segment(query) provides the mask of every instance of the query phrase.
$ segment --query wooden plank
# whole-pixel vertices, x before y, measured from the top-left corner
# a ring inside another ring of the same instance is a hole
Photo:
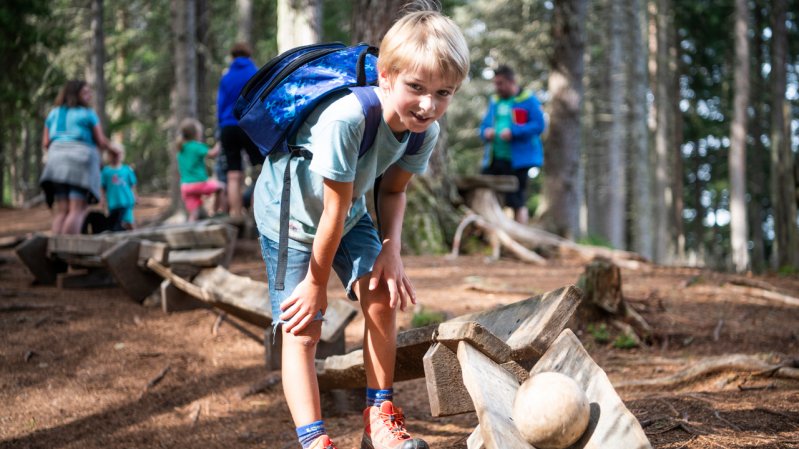
[[[169,248],[166,243],[146,240],[140,240],[140,243],[138,255],[138,264],[142,266],[146,266],[146,261],[151,258],[163,264],[168,263]]]
[[[480,429],[480,425],[478,424],[470,435],[467,439],[467,449],[485,449],[484,443]]]
[[[326,359],[317,359],[316,366],[317,375],[320,390],[338,389],[361,388],[366,385],[366,378],[363,363],[363,353],[361,348],[343,355],[327,357]],[[420,377],[424,374],[423,357],[433,340],[433,334],[437,326],[432,325],[426,327],[407,330],[399,333],[397,337],[397,351],[394,380],[399,381],[412,379]]]
[[[449,348],[440,343],[434,343],[423,357],[423,363],[431,413],[433,417],[448,416],[475,410],[468,392],[463,384],[461,371],[456,354]]]
[[[203,267],[214,267],[221,264],[224,260],[226,248],[205,248],[203,249],[196,249],[170,250],[168,257],[168,261],[170,265],[185,264]]]
[[[162,310],[166,313],[198,309],[199,308],[206,308],[209,306],[204,302],[178,288],[169,279],[165,279],[160,283],[161,303]]]
[[[143,243],[133,240],[122,240],[101,254],[101,259],[108,270],[120,286],[133,301],[141,302],[151,294],[158,289],[161,281],[160,277],[148,270],[146,271],[138,266]]]
[[[49,238],[43,235],[37,234],[19,244],[14,251],[16,255],[34,277],[34,283],[42,285],[55,285],[58,273],[66,271],[67,267],[66,264],[60,261],[51,259],[48,255],[47,250]]]
[[[495,362],[501,364],[511,360],[511,351],[509,346],[478,323],[474,321],[454,321],[442,323],[438,328],[436,340],[446,346],[454,353],[460,341],[466,341],[491,359]]]
[[[153,259],[149,259],[147,262],[147,267],[152,270],[165,279],[171,280],[176,287],[193,296],[206,302],[213,303],[215,300],[213,293],[196,285],[181,277],[176,275],[168,268],[159,263]]]
[[[105,264],[99,256],[89,255],[73,255],[65,253],[59,253],[57,254],[51,254],[55,257],[57,257],[70,266],[85,267],[100,268],[105,267]]]
[[[518,190],[519,185],[518,180],[515,176],[509,175],[493,175],[479,174],[459,177],[455,180],[456,186],[461,190],[472,190],[478,188],[487,188],[497,192],[514,192]]]
[[[520,434],[511,417],[512,405],[519,383],[513,376],[465,341],[458,344],[457,356],[463,375],[463,381],[473,401],[480,424],[480,430],[486,449],[534,449]],[[623,446],[606,446],[610,447],[625,447]]]
[[[214,294],[214,306],[224,310],[233,315],[262,328],[270,328],[272,323],[271,307],[269,302],[268,285],[245,276],[238,276],[220,266],[214,268],[202,270],[192,281],[195,285]]]
[[[48,242],[48,254],[62,254],[92,256],[99,256],[105,251],[115,244],[115,241],[104,236],[72,235],[58,235],[50,238]]]
[[[584,389],[591,406],[591,414],[588,428],[582,438],[571,447],[585,449],[614,448],[649,449],[651,445],[635,416],[628,410],[616,392],[605,373],[593,360],[571,330],[565,329],[529,373],[531,376],[541,372],[559,372],[572,378]]]
[[[163,230],[163,238],[171,248],[176,249],[203,248],[221,248],[226,246],[228,242],[228,234],[227,225],[219,224],[213,224],[209,225],[200,225],[189,227]]]
[[[565,326],[573,314],[582,298],[582,292],[576,287],[571,285],[553,291],[511,304],[454,318],[452,322],[475,321],[507,344],[511,350],[511,358],[518,361],[535,360],[543,354]]]

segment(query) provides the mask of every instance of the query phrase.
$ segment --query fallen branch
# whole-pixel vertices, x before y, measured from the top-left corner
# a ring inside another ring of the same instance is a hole
[[[148,382],[145,388],[145,392],[152,388],[162,381],[166,374],[171,370],[171,366],[167,365],[163,370]]]
[[[492,235],[501,245],[518,259],[524,262],[542,265],[547,261],[543,257],[522,245],[511,237],[507,232],[500,228],[494,226],[485,219],[477,214],[472,213],[465,216],[457,228],[450,257],[454,258],[458,256],[460,244],[464,230],[468,225],[472,224],[487,233]]]
[[[737,294],[768,301],[770,303],[777,303],[790,306],[799,306],[799,298],[776,292],[754,287],[748,287],[727,283],[722,286],[706,285],[693,285],[688,287],[691,291],[706,294],[721,296],[728,301],[731,294]]]
[[[274,372],[268,376],[263,380],[256,383],[250,386],[242,391],[238,393],[238,398],[243,399],[250,396],[268,391],[274,386],[280,383],[282,379],[280,372]]]
[[[696,362],[691,362],[689,367],[670,376],[660,378],[625,381],[615,385],[619,388],[637,386],[671,386],[685,383],[706,375],[722,371],[737,371],[752,372],[753,374],[773,372],[773,377],[799,378],[798,369],[768,363],[759,358],[750,355],[736,354],[716,357],[712,357]]]

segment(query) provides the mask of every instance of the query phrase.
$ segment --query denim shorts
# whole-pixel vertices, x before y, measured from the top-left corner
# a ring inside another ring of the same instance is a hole
[[[365,214],[352,229],[343,236],[334,258],[332,267],[340,279],[349,299],[357,301],[357,296],[353,290],[355,281],[371,273],[376,259],[382,248],[381,240],[369,214]],[[280,304],[289,297],[295,288],[305,277],[309,268],[312,253],[288,248],[288,259],[284,290],[280,291],[274,289],[277,268],[278,248],[278,243],[262,235],[260,239],[262,255],[266,265],[273,322],[274,327],[286,322],[279,319],[281,313]],[[323,320],[323,316],[320,312],[313,320]]]
[[[89,193],[87,189],[69,184],[63,183],[52,183],[53,196],[55,200],[82,200],[87,201]]]

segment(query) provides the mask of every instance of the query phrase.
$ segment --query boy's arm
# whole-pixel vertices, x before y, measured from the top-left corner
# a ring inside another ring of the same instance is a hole
[[[334,257],[340,243],[343,232],[344,222],[352,202],[353,182],[340,182],[324,179],[324,186],[323,210],[314,240],[312,250],[312,255],[308,272],[305,278],[280,306],[283,311],[279,318],[289,321],[284,326],[285,331],[297,334],[305,328],[320,310],[323,314],[327,307],[327,285],[331,270]]]
[[[401,235],[406,203],[406,188],[413,174],[393,164],[384,174],[380,184],[378,196],[378,207],[383,243],[383,248],[375,263],[369,284],[369,290],[376,290],[382,277],[385,281],[389,291],[391,308],[396,307],[399,301],[400,310],[404,310],[409,299],[414,305],[416,301],[415,291],[410,281],[406,276],[400,254],[401,246]]]

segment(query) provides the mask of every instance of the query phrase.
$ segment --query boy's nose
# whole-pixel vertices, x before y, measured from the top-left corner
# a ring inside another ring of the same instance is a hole
[[[420,100],[420,104],[419,105],[422,110],[431,112],[435,110],[435,103],[432,97],[432,95],[423,95]]]

